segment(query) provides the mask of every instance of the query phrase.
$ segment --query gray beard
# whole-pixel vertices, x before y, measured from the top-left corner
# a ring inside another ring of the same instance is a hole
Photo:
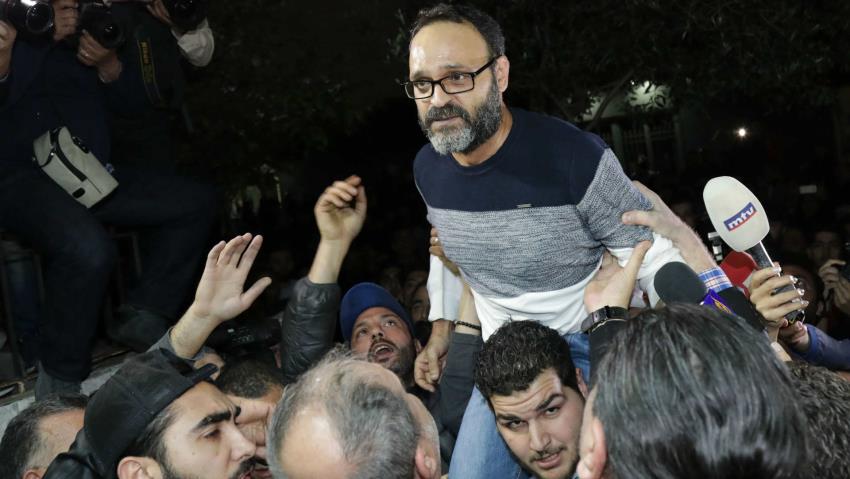
[[[442,107],[429,109],[424,119],[419,118],[420,126],[435,150],[442,155],[453,153],[459,153],[466,154],[476,149],[496,133],[501,123],[501,100],[497,83],[494,79],[483,104],[476,108],[474,117],[464,109],[451,103]],[[434,121],[449,118],[457,115],[462,119],[463,125],[459,127],[444,128],[438,131],[432,131],[430,127]]]

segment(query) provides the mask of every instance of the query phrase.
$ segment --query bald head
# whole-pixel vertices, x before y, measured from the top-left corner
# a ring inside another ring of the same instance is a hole
[[[274,415],[269,438],[269,457],[274,477],[296,479],[314,477],[439,477],[440,470],[439,449],[434,421],[419,400],[407,394],[396,376],[380,366],[335,353],[330,355],[288,388]],[[322,451],[317,458],[316,451]]]

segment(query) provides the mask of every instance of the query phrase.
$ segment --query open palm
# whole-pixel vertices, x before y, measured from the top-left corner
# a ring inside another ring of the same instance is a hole
[[[226,244],[222,241],[213,248],[208,255],[204,271],[196,292],[195,301],[192,306],[194,314],[218,323],[234,318],[249,308],[266,287],[272,282],[268,276],[257,280],[248,290],[244,291],[245,282],[262,244],[262,235],[254,237],[249,233],[231,239]]]

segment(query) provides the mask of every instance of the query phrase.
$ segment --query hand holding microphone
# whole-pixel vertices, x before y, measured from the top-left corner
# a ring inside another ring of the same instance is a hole
[[[803,291],[796,288],[796,279],[789,275],[778,275],[782,271],[777,267],[772,267],[759,270],[753,274],[751,284],[752,291],[750,300],[765,320],[767,330],[772,339],[776,340],[778,330],[787,326],[786,316],[805,309],[809,303],[803,299]],[[780,293],[773,293],[777,290],[788,286],[792,287]]]
[[[736,179],[728,176],[714,178],[706,184],[703,195],[706,208],[714,228],[725,242],[734,250],[750,254],[760,269],[773,268],[774,264],[762,243],[770,228],[767,216],[761,203],[750,190]],[[805,311],[795,309],[783,316],[791,324],[805,319]],[[794,284],[785,284],[772,292],[773,296],[788,292],[797,292]],[[777,271],[774,276],[780,276]]]

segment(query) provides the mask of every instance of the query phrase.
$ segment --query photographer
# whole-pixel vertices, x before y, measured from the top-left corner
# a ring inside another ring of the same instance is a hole
[[[145,165],[168,171],[175,169],[174,140],[181,128],[191,134],[191,127],[184,101],[187,88],[185,68],[206,67],[211,60],[214,50],[213,34],[206,17],[205,2],[195,2],[189,11],[176,10],[184,0],[156,0],[151,3],[130,2],[113,4],[112,12],[127,28],[127,42],[122,51],[127,60],[141,66],[142,74],[132,87],[142,106],[141,110],[128,114],[120,108],[110,108],[115,164]],[[174,11],[177,15],[173,16],[168,11]]]
[[[144,269],[136,286],[128,292],[127,299],[109,330],[112,337],[137,349],[145,349],[163,334],[182,308],[213,219],[213,193],[206,187],[192,181],[125,166],[111,171],[118,188],[89,208],[78,201],[33,162],[35,140],[64,126],[73,136],[77,151],[90,153],[109,171],[111,157],[106,102],[119,105],[129,113],[140,104],[133,100],[132,85],[140,79],[139,67],[121,59],[116,49],[106,49],[91,32],[81,28],[79,4],[72,0],[56,0],[52,4],[55,29],[51,37],[32,37],[3,22],[0,44],[0,65],[5,66],[0,119],[0,227],[33,246],[44,257],[44,310],[39,328],[37,398],[52,392],[79,392],[80,382],[89,375],[93,344],[102,303],[117,256],[115,244],[103,224],[144,228],[139,240]],[[53,156],[38,159],[45,166]],[[67,143],[60,148],[74,148]]]
[[[214,50],[214,36],[204,12],[200,11],[201,6],[196,8],[200,10],[193,13],[184,23],[181,19],[174,20],[162,0],[155,0],[146,7],[151,15],[168,27],[176,41],[182,55],[191,65],[198,67],[205,67],[210,63]],[[172,4],[176,4],[176,0],[171,0]],[[196,23],[199,19],[200,23]]]
[[[850,339],[850,282],[847,277],[850,272],[846,267],[845,245],[840,231],[825,220],[821,225],[812,229],[809,243],[806,252],[823,284],[822,298],[824,302],[824,309],[821,313],[822,321],[818,326],[837,339]]]

